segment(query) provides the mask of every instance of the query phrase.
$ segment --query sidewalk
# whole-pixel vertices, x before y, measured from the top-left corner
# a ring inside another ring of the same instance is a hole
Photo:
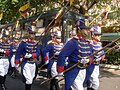
[[[120,71],[120,65],[116,65],[106,64],[100,64],[100,67],[104,68],[113,69],[119,69]]]

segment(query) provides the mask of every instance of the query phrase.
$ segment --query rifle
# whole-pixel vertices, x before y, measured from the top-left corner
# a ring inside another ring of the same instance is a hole
[[[110,52],[119,45],[120,45],[120,43],[119,43],[115,45],[111,48],[106,51],[105,52],[105,53],[94,59],[93,62],[97,60],[95,59],[97,59],[106,54]],[[59,80],[58,79],[57,83],[65,79],[63,78]]]
[[[87,59],[95,55],[99,52],[103,50],[107,47],[111,45],[119,40],[120,40],[120,37],[116,39],[112,42],[108,44],[101,49],[87,57],[86,59]],[[63,71],[63,73],[64,73],[72,69],[78,65],[78,63],[79,65],[81,61],[79,59],[78,62],[72,66]],[[59,75],[55,75],[57,76],[51,77],[51,78],[46,80],[42,82],[41,82],[40,86],[41,85],[53,79]]]

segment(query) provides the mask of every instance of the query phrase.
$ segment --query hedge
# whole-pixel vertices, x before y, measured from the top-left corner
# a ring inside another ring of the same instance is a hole
[[[118,65],[120,64],[120,50],[112,50],[112,51],[106,54],[105,55],[105,59],[103,63],[105,64],[109,64]]]

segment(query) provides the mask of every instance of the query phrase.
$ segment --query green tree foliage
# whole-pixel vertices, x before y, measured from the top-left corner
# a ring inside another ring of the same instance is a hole
[[[69,3],[66,7],[72,11],[77,12],[75,13],[80,13],[84,14],[88,12],[89,15],[89,10],[93,11],[92,12],[93,17],[95,17],[100,12],[102,8],[104,8],[108,5],[113,4],[110,2],[115,0],[74,0],[74,1],[71,7],[70,7]],[[2,25],[3,24],[15,21],[20,17],[19,8],[24,5],[29,1],[27,0],[0,0],[0,13],[3,13],[3,19],[1,21]],[[31,8],[28,15],[27,16],[27,17],[31,17],[32,16],[37,15],[45,11],[54,10],[58,10],[67,4],[69,0],[29,0],[30,2],[30,6]],[[109,15],[109,19],[110,18],[120,19],[119,18],[120,11],[119,13],[120,8],[118,7],[119,5],[114,5],[116,4],[112,5],[112,11]],[[117,4],[117,2],[115,3]]]

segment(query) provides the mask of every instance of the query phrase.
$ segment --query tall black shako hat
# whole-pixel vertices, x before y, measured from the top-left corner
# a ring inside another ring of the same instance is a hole
[[[77,30],[80,29],[80,30],[84,29],[88,29],[89,31],[90,27],[86,26],[85,23],[85,18],[84,17],[80,17],[82,18],[76,21],[76,26]]]

